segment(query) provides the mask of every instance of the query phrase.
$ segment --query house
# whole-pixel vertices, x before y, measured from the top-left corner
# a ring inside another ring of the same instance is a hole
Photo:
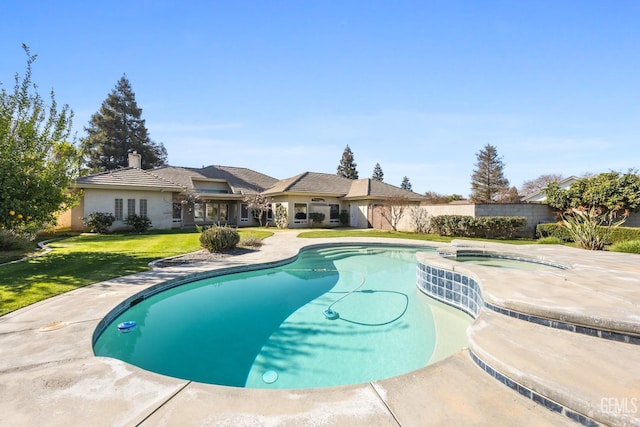
[[[131,214],[145,215],[151,220],[153,228],[163,229],[212,224],[226,224],[238,227],[256,225],[257,221],[248,205],[243,200],[246,195],[262,194],[273,199],[272,208],[267,214],[267,221],[273,224],[275,208],[282,206],[287,215],[289,228],[301,228],[313,226],[331,227],[340,225],[348,217],[348,225],[358,228],[370,228],[375,216],[376,208],[388,200],[401,197],[409,204],[418,204],[425,198],[421,195],[381,182],[370,179],[353,180],[333,174],[306,172],[284,180],[280,180],[246,168],[222,166],[211,166],[200,168],[191,168],[167,166],[149,170],[141,170],[140,155],[134,152],[129,154],[129,167],[77,178],[74,189],[82,192],[80,204],[61,216],[57,225],[77,231],[85,230],[84,219],[93,212],[113,213],[116,218],[113,229],[125,228],[125,218]],[[320,223],[312,222],[312,213],[324,214],[324,220]]]
[[[360,179],[354,180],[333,174],[306,172],[281,181],[261,193],[272,198],[276,207],[280,205],[284,206],[288,217],[288,228],[307,227],[313,225],[310,221],[309,214],[315,212],[324,214],[325,219],[319,226],[337,226],[341,224],[341,218],[348,218],[348,225],[355,228],[367,228],[371,227],[377,212],[376,208],[391,199],[402,198],[409,204],[419,204],[426,197],[373,179]]]
[[[544,189],[538,191],[528,195],[522,198],[522,202],[527,203],[544,203],[546,200],[546,193]],[[572,184],[579,180],[579,178],[574,176],[569,177],[564,179],[558,182],[559,187],[561,190],[565,190],[569,188]]]

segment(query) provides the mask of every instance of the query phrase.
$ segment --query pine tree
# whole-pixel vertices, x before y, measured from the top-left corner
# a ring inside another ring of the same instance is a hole
[[[472,191],[470,198],[473,203],[495,203],[501,196],[509,190],[509,182],[504,175],[504,165],[501,158],[498,154],[496,147],[488,144],[481,151],[476,154],[477,158],[476,168],[473,172],[471,186]]]
[[[412,186],[407,176],[404,176],[402,182],[400,186],[400,188],[404,189],[408,191],[412,191]]]
[[[378,181],[382,182],[383,180],[384,174],[381,167],[379,163],[376,163],[376,164],[373,171],[372,179]]]
[[[354,156],[349,146],[347,145],[343,153],[342,158],[339,165],[337,169],[337,175],[345,177],[351,179],[358,179],[358,173],[356,169],[357,164],[354,161]]]
[[[100,110],[92,116],[88,127],[84,128],[88,135],[82,141],[82,150],[86,165],[90,172],[97,172],[115,169],[128,166],[128,153],[135,150],[141,155],[143,168],[150,168],[166,164],[167,153],[163,144],[157,144],[151,141],[142,116],[142,109],[137,106],[135,95],[127,78],[123,76],[102,104]]]

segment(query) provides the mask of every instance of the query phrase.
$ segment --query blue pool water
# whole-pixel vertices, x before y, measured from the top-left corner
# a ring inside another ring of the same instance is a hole
[[[150,371],[205,383],[254,388],[307,388],[359,383],[399,375],[425,366],[432,355],[436,341],[432,301],[416,289],[416,251],[427,248],[364,246],[345,246],[303,251],[296,261],[281,267],[218,276],[179,286],[148,297],[119,315],[102,332],[94,343],[95,355],[117,358]],[[136,321],[136,327],[124,332],[116,326],[127,321]],[[337,319],[329,320],[322,314],[330,306],[338,315]]]

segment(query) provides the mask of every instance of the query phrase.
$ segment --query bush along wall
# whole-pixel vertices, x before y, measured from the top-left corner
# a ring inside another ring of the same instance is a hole
[[[570,242],[573,241],[570,234],[566,228],[557,223],[544,223],[542,224],[538,224],[536,228],[536,238],[552,237],[556,237],[566,242]],[[613,244],[627,241],[640,240],[640,228],[636,227],[618,227],[611,229],[608,244]]]
[[[565,242],[573,241],[572,237],[568,230],[559,223],[543,223],[536,226],[536,237],[538,238],[555,237]]]
[[[527,222],[525,217],[513,216],[499,216],[477,217],[457,215],[443,215],[432,217],[430,221],[430,230],[434,233],[444,236],[461,237],[504,238],[512,238],[522,229],[526,226]]]

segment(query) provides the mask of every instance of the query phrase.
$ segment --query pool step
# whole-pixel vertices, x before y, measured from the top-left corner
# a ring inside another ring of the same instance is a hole
[[[476,362],[487,372],[515,390],[552,410],[559,411],[586,425],[590,425],[591,420],[607,425],[640,425],[640,346],[603,339],[548,327],[516,319],[484,309],[468,331],[469,351],[478,358]]]
[[[318,258],[324,260],[330,259],[332,260],[345,258],[346,257],[359,255],[364,254],[370,255],[372,254],[383,253],[385,249],[366,248],[349,246],[347,247],[342,247],[326,249],[319,249],[317,256]]]

